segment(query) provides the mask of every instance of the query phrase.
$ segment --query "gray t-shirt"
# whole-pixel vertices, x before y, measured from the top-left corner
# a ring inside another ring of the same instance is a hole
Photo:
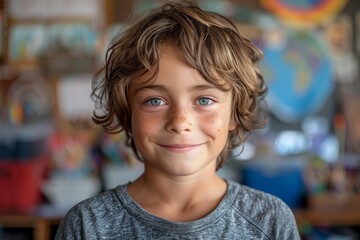
[[[217,208],[203,218],[190,222],[173,222],[162,219],[147,212],[138,205],[128,194],[127,185],[123,185],[77,204],[67,213],[60,225],[55,240],[89,239],[87,240],[114,239],[210,239],[250,239],[295,240],[300,239],[296,223],[292,212],[286,204],[279,199],[266,193],[241,185],[235,182],[228,181],[227,192]]]

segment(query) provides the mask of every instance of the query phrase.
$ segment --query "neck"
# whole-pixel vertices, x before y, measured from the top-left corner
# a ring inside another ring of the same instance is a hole
[[[137,180],[133,183],[129,185],[128,191],[130,196],[144,209],[153,214],[166,219],[176,221],[185,221],[197,219],[207,214],[217,206],[223,197],[226,191],[226,182],[217,176],[214,170],[212,174],[204,176],[167,176],[157,173],[153,174],[152,170],[146,169],[145,173]]]

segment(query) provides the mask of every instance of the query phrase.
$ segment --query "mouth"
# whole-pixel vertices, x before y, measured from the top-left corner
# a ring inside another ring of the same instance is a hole
[[[196,149],[198,148],[203,144],[159,144],[160,147],[164,148],[169,151],[171,152],[180,153],[188,152]]]

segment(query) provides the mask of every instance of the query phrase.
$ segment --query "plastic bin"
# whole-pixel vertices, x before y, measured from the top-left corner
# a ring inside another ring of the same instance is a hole
[[[46,156],[37,157],[26,161],[6,160],[0,161],[0,211],[25,211],[30,210],[39,205],[41,201],[41,196],[40,187],[45,174],[47,159]]]
[[[258,160],[249,160],[242,165],[242,183],[250,187],[269,193],[278,197],[284,201],[290,208],[299,208],[303,203],[305,195],[305,187],[302,174],[304,165],[307,161],[304,159],[299,159],[285,158],[287,159],[275,160],[270,159]]]

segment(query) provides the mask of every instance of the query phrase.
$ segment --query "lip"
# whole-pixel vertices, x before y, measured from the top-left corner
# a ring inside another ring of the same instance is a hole
[[[202,145],[203,144],[159,144],[160,147],[164,148],[169,151],[171,152],[180,153],[188,152],[196,149]]]

